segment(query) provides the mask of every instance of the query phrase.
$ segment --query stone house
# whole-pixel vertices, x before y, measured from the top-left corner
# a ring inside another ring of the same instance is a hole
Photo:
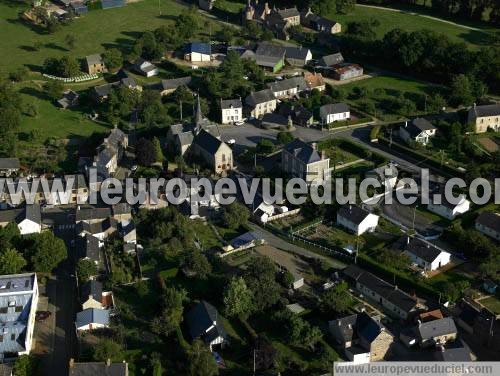
[[[96,74],[106,72],[106,68],[103,60],[100,54],[94,54],[92,55],[86,56],[85,60],[86,64],[87,73],[92,74]]]
[[[292,176],[304,179],[307,183],[311,183],[316,179],[322,181],[328,177],[330,158],[326,158],[325,154],[318,151],[315,143],[310,145],[299,139],[296,139],[283,147],[281,158],[281,165],[284,172]]]
[[[483,105],[479,106],[475,105],[469,110],[468,115],[468,123],[472,125],[475,133],[483,133],[490,129],[496,131],[500,131],[500,103],[495,103],[497,104]]]

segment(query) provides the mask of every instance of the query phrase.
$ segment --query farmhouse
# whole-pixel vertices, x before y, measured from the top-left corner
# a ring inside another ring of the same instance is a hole
[[[320,107],[320,117],[323,125],[327,125],[337,121],[345,121],[350,119],[350,110],[348,105],[344,103],[337,103],[335,104],[330,104],[324,105]]]
[[[407,120],[404,125],[400,127],[399,134],[402,139],[406,142],[409,143],[415,142],[424,145],[424,146],[428,144],[430,139],[436,135],[437,128],[433,126],[430,122],[422,118],[416,118],[409,122]]]
[[[356,205],[344,205],[338,210],[337,215],[337,224],[344,227],[355,234],[359,236],[366,232],[371,232],[375,231],[379,220],[379,216],[375,215],[360,207]]]
[[[326,158],[325,154],[318,152],[316,143],[310,145],[300,139],[296,139],[283,147],[281,159],[282,170],[291,176],[304,179],[307,183],[311,183],[316,179],[322,181],[327,178],[327,175],[329,171],[329,158]]]
[[[151,77],[157,75],[159,72],[158,68],[150,62],[140,57],[139,58],[135,60],[133,67],[134,71],[142,75],[147,77]]]
[[[500,242],[500,214],[493,212],[482,212],[477,218],[475,222],[475,228],[482,233]]]
[[[475,105],[468,111],[468,123],[473,125],[475,133],[483,133],[490,129],[496,131],[500,131],[500,102],[495,104],[477,106]]]
[[[285,58],[287,63],[292,66],[301,67],[308,64],[308,62],[312,60],[312,54],[310,50],[301,46],[295,47],[297,46],[286,46],[285,49]]]
[[[337,345],[342,348],[348,360],[354,364],[360,364],[383,360],[394,340],[394,336],[384,327],[378,318],[371,317],[365,312],[348,316],[335,320],[329,322],[329,329]]]
[[[86,62],[87,73],[91,74],[95,74],[102,73],[106,71],[105,65],[101,55],[97,54],[93,54],[93,55],[86,56],[85,60]]]
[[[405,236],[400,238],[393,246],[395,250],[403,252],[409,256],[412,262],[426,271],[431,271],[436,270],[446,265],[450,262],[451,254],[448,252],[441,250],[429,243],[416,237]]]

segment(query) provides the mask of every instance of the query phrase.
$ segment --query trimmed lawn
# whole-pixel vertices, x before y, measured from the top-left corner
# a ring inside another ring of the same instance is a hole
[[[338,14],[331,14],[328,18],[333,19],[341,23],[344,30],[348,22],[376,19],[381,23],[376,29],[377,36],[381,37],[389,31],[395,28],[400,28],[406,31],[414,31],[423,29],[427,29],[447,35],[453,42],[463,42],[470,46],[477,48],[486,44],[491,43],[491,37],[490,32],[494,28],[485,28],[480,31],[471,30],[451,24],[421,16],[408,13],[402,13],[384,9],[378,9],[356,6],[355,10],[351,13],[346,15]]]
[[[493,296],[492,296],[481,300],[480,299],[480,303],[497,315],[500,314],[500,301],[497,297]]]

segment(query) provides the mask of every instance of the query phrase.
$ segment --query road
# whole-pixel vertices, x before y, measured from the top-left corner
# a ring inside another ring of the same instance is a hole
[[[250,223],[250,226],[255,233],[261,238],[265,240],[268,244],[275,248],[287,251],[301,256],[310,257],[323,260],[333,267],[337,269],[342,269],[347,265],[342,262],[335,259],[318,254],[311,251],[290,243],[281,238],[277,236],[265,229],[253,223]]]

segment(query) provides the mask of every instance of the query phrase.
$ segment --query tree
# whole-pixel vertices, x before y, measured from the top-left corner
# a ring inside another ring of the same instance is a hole
[[[192,345],[188,352],[188,362],[189,366],[188,371],[190,376],[213,376],[219,374],[218,368],[214,358],[212,354],[206,346],[199,340],[195,340]]]
[[[457,106],[462,105],[469,106],[473,104],[474,100],[473,90],[472,86],[468,77],[462,74],[456,76],[452,79],[451,88],[451,92],[450,101],[452,105]]]
[[[99,273],[98,272],[97,267],[93,261],[85,259],[80,259],[77,264],[76,266],[76,270],[80,283],[83,283],[88,281],[90,277],[95,276]]]
[[[44,86],[45,93],[53,100],[56,100],[60,98],[64,89],[64,87],[61,81],[57,80],[49,80]]]
[[[348,291],[348,286],[346,282],[342,282],[330,289],[326,290],[323,294],[321,301],[322,310],[326,313],[330,313],[333,311],[339,313],[346,313],[353,304],[354,302],[351,296]]]
[[[65,37],[65,41],[68,46],[71,50],[74,49],[76,42],[76,37],[72,34],[67,34]]]
[[[157,156],[155,150],[154,144],[150,140],[143,138],[138,140],[136,147],[136,155],[137,161],[140,165],[145,166],[151,166],[156,160]]]
[[[200,27],[200,17],[198,12],[195,7],[191,7],[191,8],[183,10],[179,16],[177,16],[175,23],[175,28],[181,40],[189,39],[195,35],[198,31]]]
[[[11,248],[5,250],[0,253],[0,274],[17,274],[25,267],[27,263],[23,256],[15,249]]]
[[[27,253],[29,264],[33,267],[34,271],[48,273],[52,272],[54,268],[58,266],[60,262],[61,262],[67,258],[67,250],[64,241],[56,236],[50,231],[46,231],[34,236],[32,245],[27,249]]]
[[[164,292],[162,305],[163,307],[161,315],[154,318],[151,325],[152,329],[155,333],[167,336],[176,330],[179,326],[183,318],[183,301],[186,296],[186,292],[182,290],[178,290],[174,288],[166,288]]]
[[[64,56],[60,61],[60,65],[61,73],[63,77],[73,77],[79,75],[80,71],[80,67],[75,57],[71,56]]]
[[[20,355],[16,360],[12,371],[14,376],[31,376],[36,374],[38,366],[38,362],[37,359],[30,355]]]
[[[470,287],[470,283],[465,280],[461,280],[457,282],[446,282],[443,286],[442,290],[445,296],[449,301],[454,302],[455,302],[460,299],[463,295],[464,291]]]
[[[276,269],[272,261],[266,257],[254,257],[249,260],[247,268],[244,275],[245,282],[254,295],[254,302],[257,312],[261,312],[265,309],[270,307],[278,301],[281,289],[275,279]]]
[[[111,339],[103,338],[96,344],[93,350],[93,360],[97,362],[106,362],[108,359],[112,361],[118,362],[123,360],[123,349],[121,345]]]
[[[201,279],[206,279],[212,270],[211,266],[207,259],[200,251],[192,249],[188,251],[183,260],[182,264],[184,268],[188,272],[192,273]]]
[[[259,141],[256,147],[259,154],[263,154],[265,155],[269,154],[273,152],[275,147],[272,141],[267,139],[263,139]]]
[[[112,48],[103,53],[103,60],[105,64],[108,69],[113,70],[118,68],[122,66],[123,62],[123,56],[121,52],[117,49],[116,48]]]
[[[153,144],[157,162],[162,162],[164,159],[164,157],[160,142],[158,138],[156,137],[154,137],[152,142]]]
[[[293,135],[289,132],[283,131],[278,133],[277,138],[277,139],[279,143],[284,145],[289,143],[293,141],[294,139]]]
[[[225,206],[223,210],[223,219],[224,223],[228,228],[233,229],[237,229],[243,225],[247,224],[250,214],[250,213],[246,206],[240,203],[235,201],[229,205]]]
[[[20,237],[20,232],[18,227],[15,222],[9,222],[6,226],[0,229],[0,249],[16,248],[16,244]]]
[[[38,115],[38,106],[35,104],[37,103],[28,103],[26,106],[25,111],[26,116],[35,117]]]
[[[252,292],[248,288],[243,278],[239,277],[237,278],[233,277],[225,290],[223,299],[225,307],[225,314],[233,318],[239,316],[245,318],[249,316],[253,310],[253,305],[252,301],[253,297]]]

